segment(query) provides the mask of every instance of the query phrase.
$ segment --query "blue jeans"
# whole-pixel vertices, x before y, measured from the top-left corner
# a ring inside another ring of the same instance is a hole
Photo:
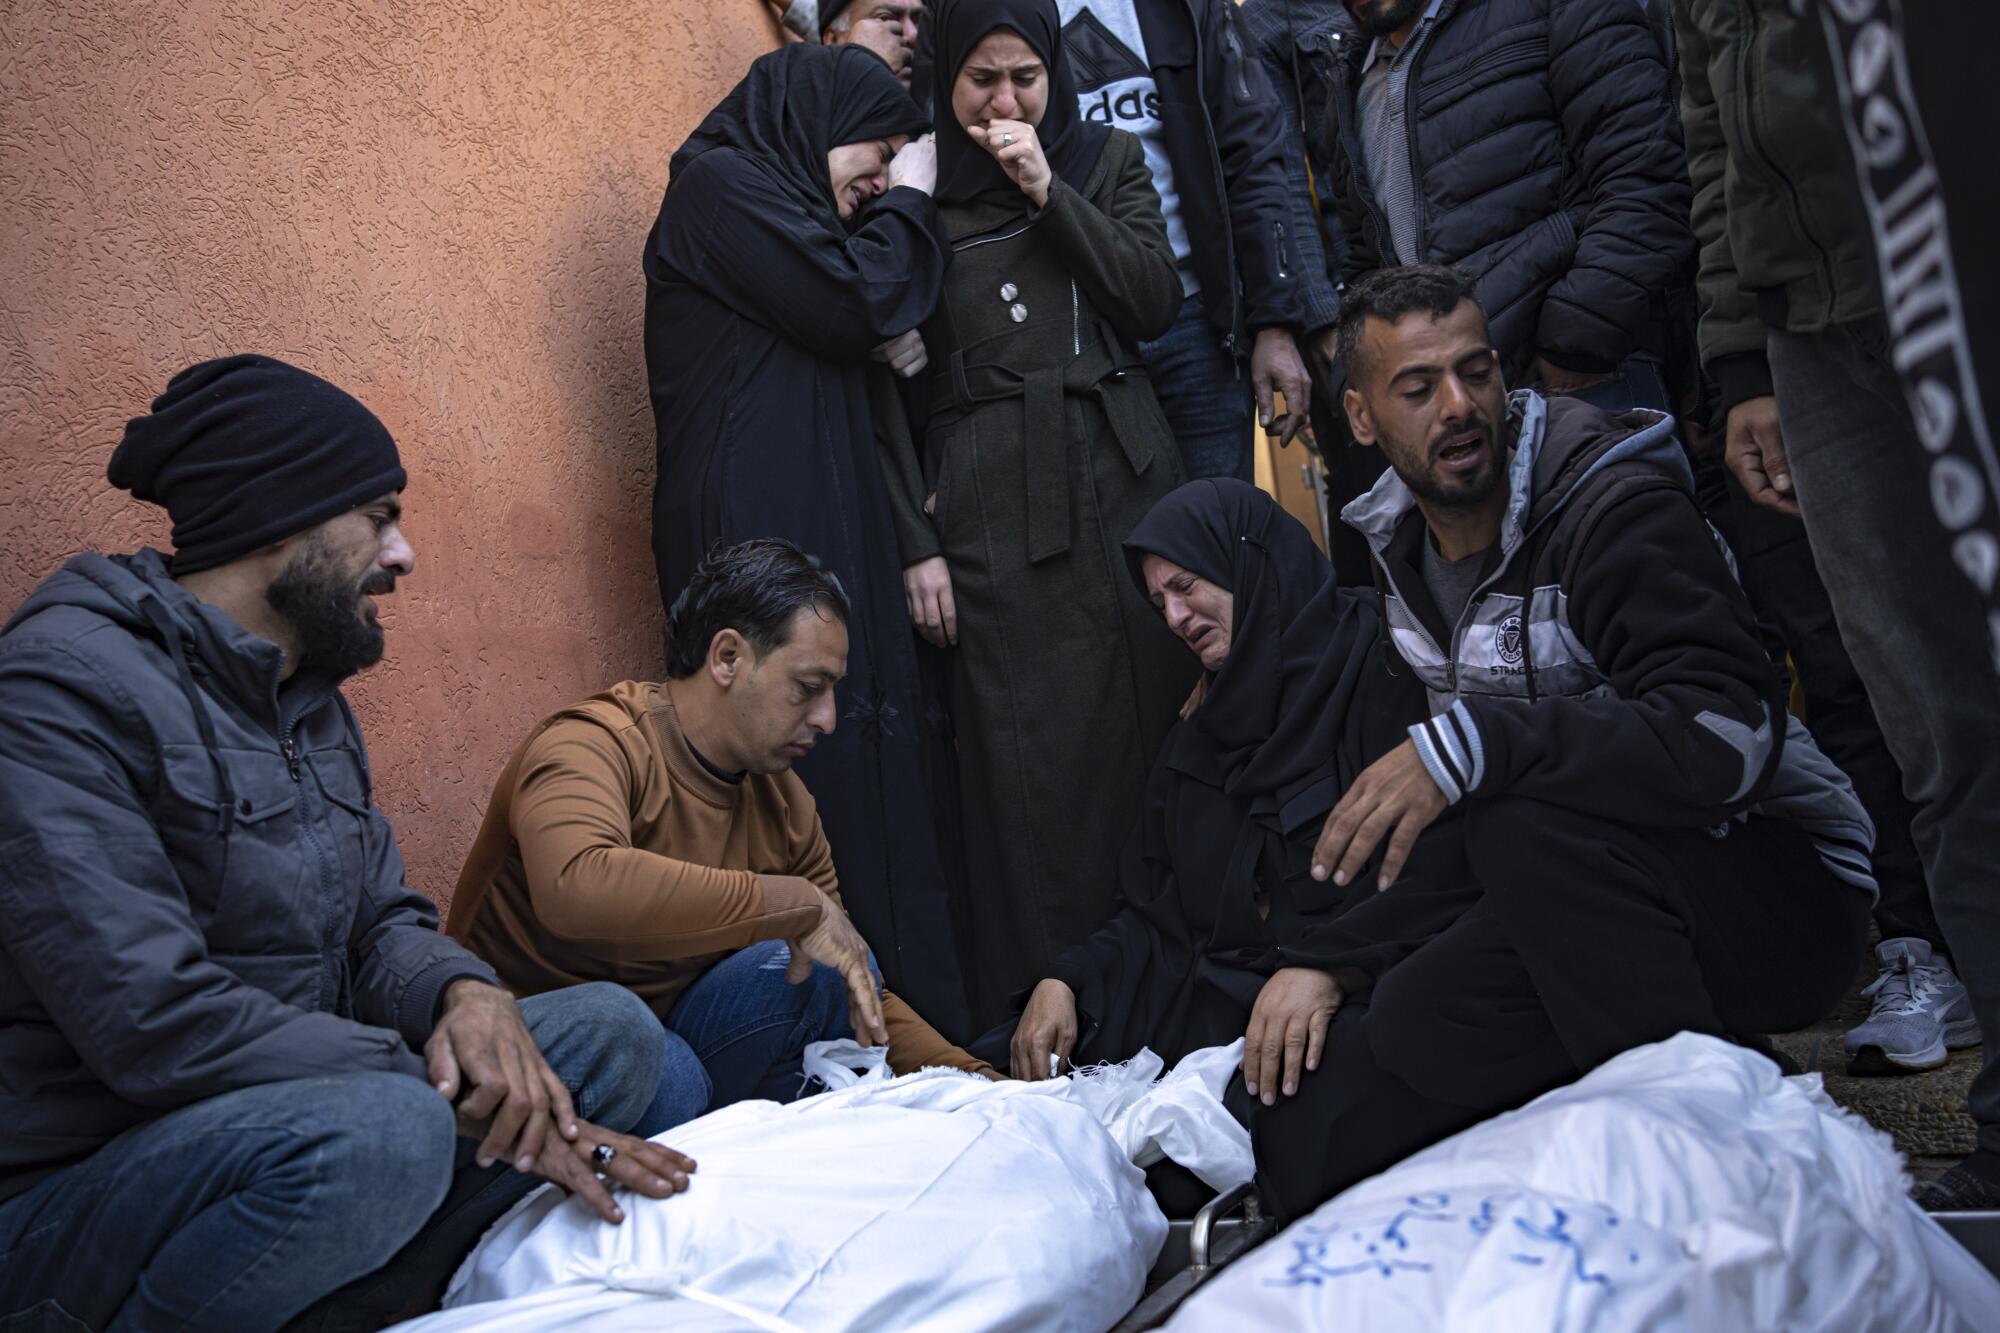
[[[803,1051],[810,1042],[853,1037],[846,984],[836,970],[816,963],[808,980],[793,986],[785,978],[791,955],[784,941],[768,941],[744,948],[710,967],[681,994],[666,1021],[664,1032],[665,1063],[659,1088],[637,1131],[649,1137],[711,1110],[751,1098],[790,1103],[804,1090]]]
[[[1635,355],[1626,360],[1611,379],[1568,396],[1614,413],[1636,408],[1646,408],[1668,412],[1672,411],[1660,364],[1649,356]]]
[[[169,1112],[112,1140],[84,1160],[0,1205],[0,1328],[14,1329],[273,1330],[300,1316],[299,1328],[378,1328],[406,1313],[433,1307],[451,1273],[488,1226],[541,1181],[503,1167],[476,1168],[474,1142],[458,1139],[452,1107],[422,1079],[394,1073],[362,1072],[266,1084],[220,1095]],[[657,1026],[643,1003],[621,987],[600,984],[566,989],[520,1002],[530,1030],[586,1120],[620,1131],[633,1125],[658,1084]]]
[[[1139,343],[1139,352],[1147,364],[1153,388],[1180,449],[1189,481],[1210,477],[1233,477],[1249,483],[1254,473],[1252,457],[1254,397],[1248,371],[1223,347],[1220,333],[1208,322],[1199,295],[1187,297],[1174,324],[1160,339]]]

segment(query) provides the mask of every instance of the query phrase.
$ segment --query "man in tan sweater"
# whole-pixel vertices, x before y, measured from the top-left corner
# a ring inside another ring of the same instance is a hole
[[[830,850],[811,797],[790,767],[836,724],[835,686],[846,671],[848,602],[837,580],[789,543],[760,538],[709,556],[669,613],[667,681],[624,683],[540,722],[514,754],[501,777],[451,903],[447,932],[482,956],[516,994],[534,994],[587,981],[613,981],[635,991],[661,1019],[668,1056],[660,1093],[638,1132],[649,1136],[711,1108],[754,1096],[788,1101],[800,1094],[802,1049],[811,1041],[851,1036],[886,1046],[896,1072],[943,1064],[996,1077],[990,1066],[952,1045],[876,981],[867,947],[840,905]]]

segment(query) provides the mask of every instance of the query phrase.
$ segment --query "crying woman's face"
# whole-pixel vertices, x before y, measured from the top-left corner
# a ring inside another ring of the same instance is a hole
[[[828,153],[828,167],[831,189],[840,219],[850,219],[889,188],[889,166],[896,153],[908,140],[908,136],[899,135],[887,138],[837,146]]]

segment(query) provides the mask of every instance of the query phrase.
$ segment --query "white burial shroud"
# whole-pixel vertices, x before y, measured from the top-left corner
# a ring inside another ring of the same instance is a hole
[[[1248,1180],[1252,1172],[1250,1141],[1219,1100],[1242,1055],[1240,1042],[1191,1054],[1165,1079],[1153,1053],[1048,1082],[999,1083],[939,1068],[891,1079],[880,1056],[845,1042],[815,1046],[807,1062],[834,1090],[790,1105],[754,1101],[726,1108],[659,1136],[699,1162],[687,1193],[661,1202],[622,1194],[628,1220],[614,1228],[551,1186],[532,1195],[491,1229],[453,1278],[442,1312],[399,1326],[424,1333],[467,1330],[764,1330],[777,1333],[995,1329],[1100,1333],[1135,1305],[1167,1233],[1167,1221],[1145,1187],[1143,1167],[1168,1156],[1220,1191]]]

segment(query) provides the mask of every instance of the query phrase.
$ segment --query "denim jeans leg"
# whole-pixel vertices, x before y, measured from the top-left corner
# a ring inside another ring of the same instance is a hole
[[[632,1132],[637,1136],[649,1138],[701,1116],[708,1108],[713,1093],[709,1075],[692,1048],[680,1034],[662,1025],[660,1029],[664,1055],[663,1073],[652,1103]]]
[[[273,1083],[217,1096],[170,1112],[114,1139],[84,1160],[0,1205],[0,1327],[76,1329],[274,1329],[325,1292],[382,1265],[427,1220],[447,1191],[455,1129],[450,1107],[423,1080],[396,1073],[372,1072]]]
[[[1913,827],[1937,917],[1986,1037],[1986,1062],[1969,1096],[1982,1150],[2000,1153],[2000,891],[2000,690],[1994,678],[1983,603],[1954,563],[1931,503],[1925,455],[1887,352],[1887,334],[1879,319],[1808,334],[1771,332],[1768,347],[1789,460],[1813,551],[1846,642],[1917,809]]]
[[[712,1085],[711,1107],[720,1108],[751,1097],[786,1102],[795,1100],[803,1090],[802,1056],[810,1042],[853,1036],[845,982],[835,970],[815,963],[809,979],[795,986],[785,980],[791,954],[783,941],[769,941],[745,948],[712,966],[685,991],[668,1017],[667,1025],[686,1039],[707,1071]]]
[[[1627,359],[1611,379],[1569,395],[1613,413],[1638,408],[1672,411],[1660,363],[1648,355],[1638,354]]]
[[[593,982],[523,999],[520,1003],[523,1018],[553,1072],[570,1092],[577,1114],[586,1121],[621,1133],[637,1126],[658,1091],[662,1053],[657,1020],[645,1003],[625,987]],[[435,1307],[452,1273],[491,1223],[543,1182],[539,1176],[519,1174],[503,1163],[483,1169],[476,1164],[476,1142],[459,1140],[449,1192],[417,1235],[383,1267],[328,1297],[293,1325],[300,1330],[368,1330]]]
[[[1222,345],[1220,334],[1210,325],[1198,295],[1187,298],[1173,326],[1161,338],[1139,344],[1140,355],[1146,361],[1153,388],[1180,449],[1189,481],[1209,477],[1233,477],[1247,482],[1253,479],[1254,394],[1248,373]]]

